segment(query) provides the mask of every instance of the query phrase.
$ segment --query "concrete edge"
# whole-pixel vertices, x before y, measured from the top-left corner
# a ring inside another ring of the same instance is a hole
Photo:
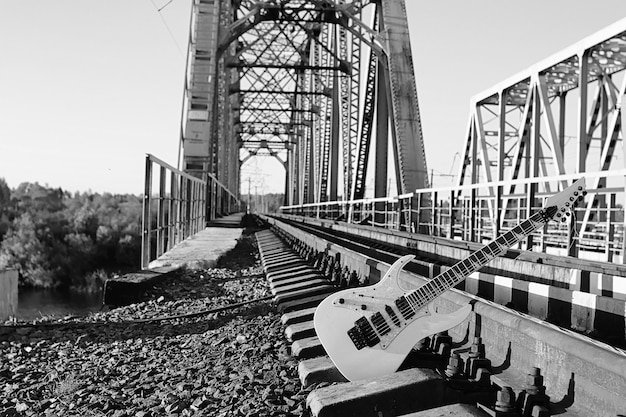
[[[126,274],[121,276],[105,280],[103,288],[103,305],[117,307],[132,304],[140,301],[141,297],[146,290],[164,279],[173,275],[176,271],[180,270],[183,266],[178,266],[169,268],[159,268],[143,270]]]

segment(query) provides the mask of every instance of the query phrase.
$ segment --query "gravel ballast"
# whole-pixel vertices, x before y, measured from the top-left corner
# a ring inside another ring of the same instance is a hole
[[[291,357],[279,316],[269,301],[260,301],[232,309],[190,317],[142,322],[140,320],[203,312],[215,308],[269,296],[268,287],[254,252],[254,236],[244,234],[237,248],[226,255],[222,264],[229,267],[182,269],[145,293],[143,302],[79,318],[44,320],[34,323],[0,327],[0,416],[159,416],[163,415],[248,416],[298,416],[306,414],[304,402],[309,391],[302,391],[297,375],[297,362]]]

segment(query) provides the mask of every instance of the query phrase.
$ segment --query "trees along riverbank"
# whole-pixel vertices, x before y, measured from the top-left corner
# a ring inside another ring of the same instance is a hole
[[[128,195],[101,194],[88,192],[72,194],[59,188],[52,188],[35,183],[23,183],[11,190],[6,182],[0,178],[0,269],[16,268],[20,275],[20,287],[69,289],[83,291],[98,291],[107,275],[139,269],[141,246],[141,227],[142,205],[140,196]]]

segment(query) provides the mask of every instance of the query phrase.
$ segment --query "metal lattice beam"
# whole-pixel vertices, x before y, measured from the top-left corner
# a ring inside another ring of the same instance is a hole
[[[498,206],[490,221],[494,230],[505,228],[523,207],[538,206],[536,194],[557,192],[569,185],[572,174],[583,174],[590,171],[606,172],[625,168],[623,155],[618,155],[616,149],[623,144],[622,108],[623,98],[626,93],[626,20],[622,20],[483,92],[473,98],[472,105],[476,110],[470,121],[462,166],[459,172],[459,185],[498,181],[507,185],[486,187],[476,199],[491,198],[487,191],[496,190],[502,201],[495,199]],[[569,234],[568,255],[577,255],[578,241],[594,233],[592,224],[599,209],[607,205],[605,189],[624,190],[624,183],[615,177],[596,175],[586,183],[591,192],[577,218],[562,227]],[[517,179],[524,178],[561,178],[557,181],[543,181],[540,186],[519,185]],[[579,238],[574,238],[573,229],[578,230]],[[471,153],[474,148],[482,149],[479,153]],[[532,247],[532,239],[526,245]],[[567,110],[575,107],[575,112]],[[480,114],[490,116],[481,118]],[[482,132],[477,135],[470,132]]]
[[[381,4],[367,0],[336,1],[318,0],[289,0],[280,3],[218,0],[210,4],[194,0],[192,38],[187,88],[182,138],[183,159],[192,167],[195,158],[203,172],[209,172],[238,188],[239,177],[233,157],[243,161],[262,154],[280,158],[286,168],[286,203],[296,203],[324,201],[342,195],[344,199],[365,195],[368,159],[376,110],[376,74],[386,81],[396,155],[399,191],[405,192],[425,185],[416,176],[414,166],[418,160],[417,172],[426,171],[412,67],[406,63],[405,51],[410,50],[408,28],[402,0],[390,0]],[[374,23],[375,16],[388,21],[389,30],[380,32]],[[202,152],[197,153],[194,144],[202,145]],[[360,60],[366,56],[370,57],[363,66]]]

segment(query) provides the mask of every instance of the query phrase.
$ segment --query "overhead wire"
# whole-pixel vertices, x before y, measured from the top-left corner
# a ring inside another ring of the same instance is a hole
[[[172,0],[169,1],[164,5],[160,8],[156,10],[159,12],[161,12],[166,7],[174,1]]]
[[[163,9],[173,2],[173,0],[170,1],[160,8],[155,4],[154,0],[150,0],[150,1],[159,15],[168,33],[175,45],[181,57],[185,60],[185,55],[182,49],[178,43],[170,27],[161,12]]]

